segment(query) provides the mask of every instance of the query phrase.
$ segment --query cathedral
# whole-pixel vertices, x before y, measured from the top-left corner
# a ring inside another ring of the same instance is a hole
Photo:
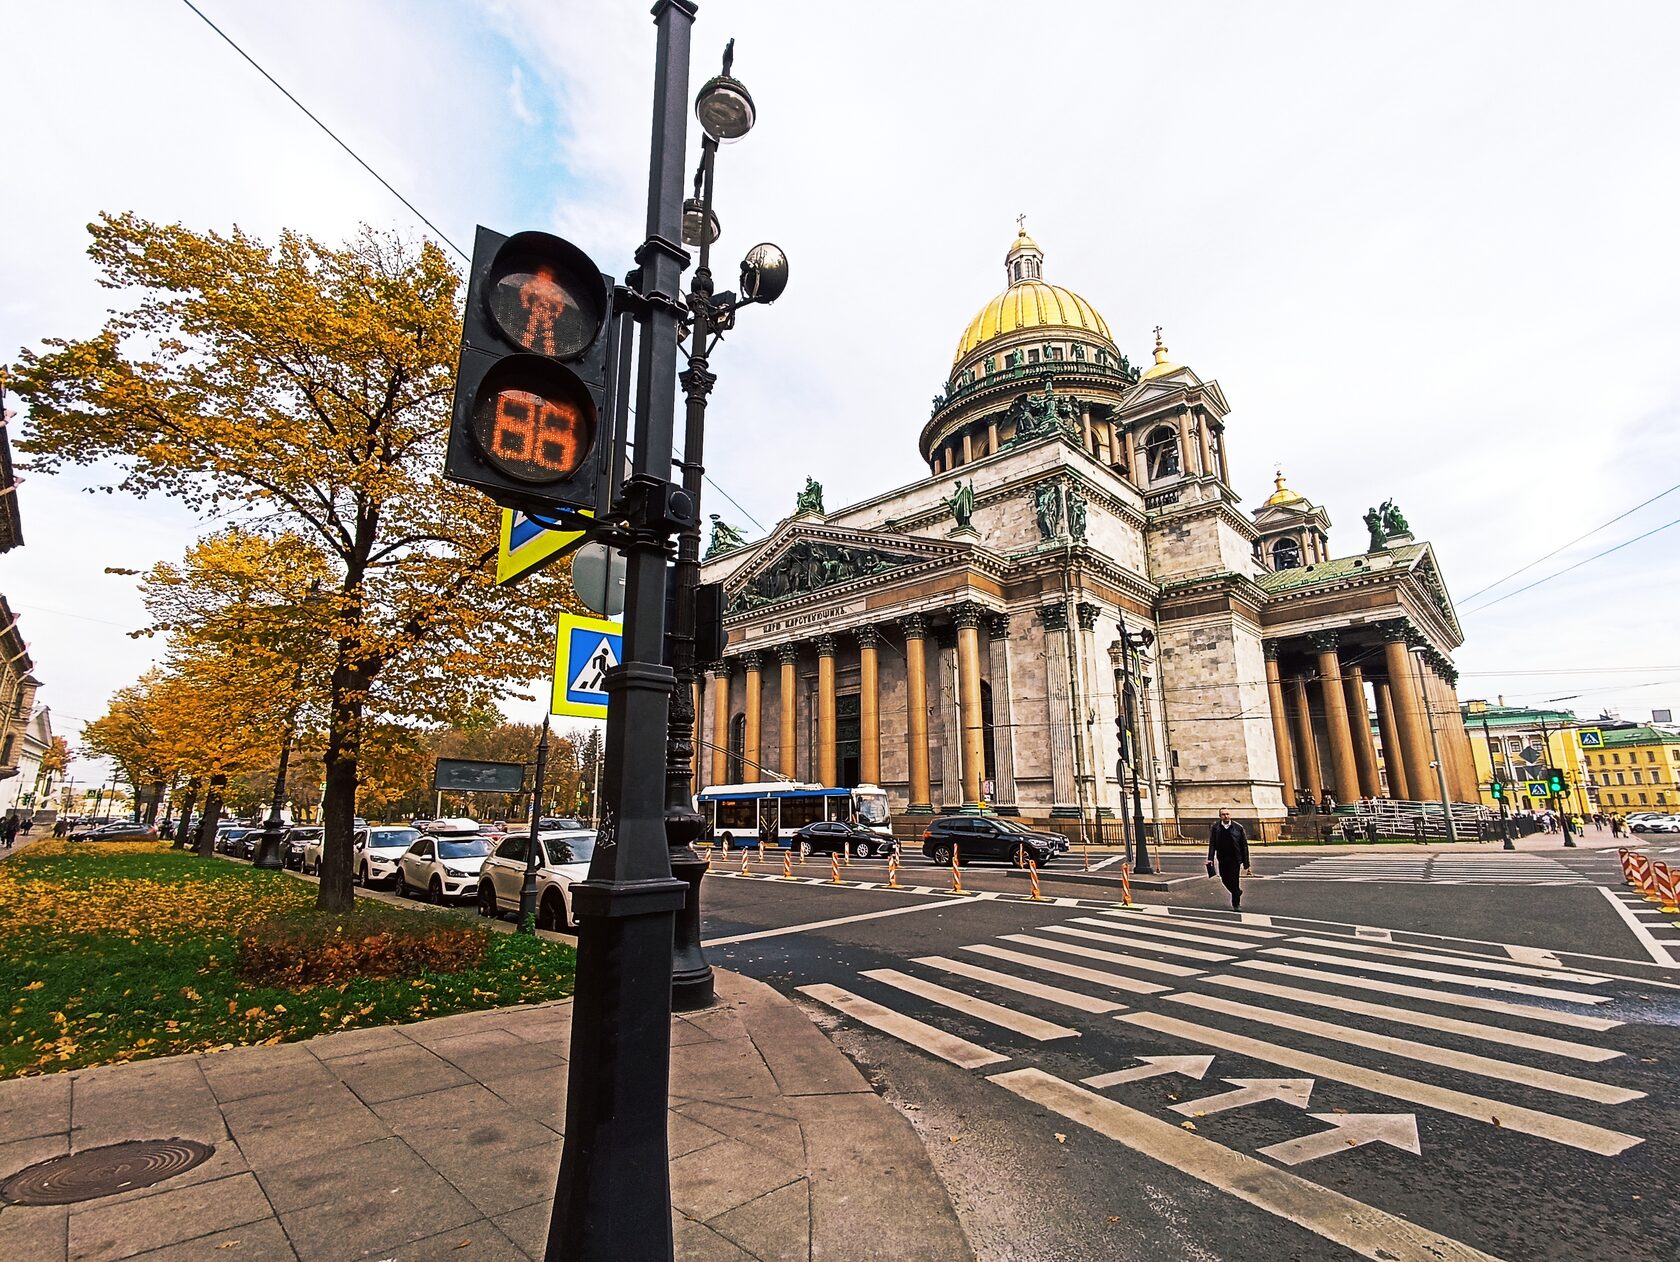
[[[1248,514],[1232,489],[1226,435],[1230,406],[1220,383],[1173,361],[1157,330],[1153,363],[1139,372],[1119,350],[1102,315],[1083,297],[1044,278],[1044,252],[1022,228],[1005,255],[1007,283],[962,332],[946,383],[919,437],[927,478],[830,511],[813,480],[766,539],[749,542],[716,518],[703,579],[724,585],[727,655],[709,666],[696,700],[698,786],[782,779],[887,789],[895,817],[984,808],[1076,835],[1141,804],[1144,819],[1197,836],[1226,807],[1258,838],[1276,838],[1289,814],[1327,799],[1389,798],[1479,800],[1451,659],[1463,636],[1434,555],[1391,502],[1367,513],[1368,551],[1334,557],[1327,512],[1276,479],[1276,492]]]

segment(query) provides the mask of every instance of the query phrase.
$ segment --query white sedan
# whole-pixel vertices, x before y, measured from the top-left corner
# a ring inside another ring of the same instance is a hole
[[[572,926],[570,885],[587,878],[597,834],[589,829],[538,833],[536,921],[539,929],[570,933]],[[483,865],[478,892],[479,913],[489,917],[518,912],[529,852],[529,834],[515,833],[504,838]]]
[[[436,904],[473,898],[478,888],[480,870],[489,852],[487,840],[475,835],[422,835],[415,840],[401,856],[396,866],[397,891],[407,898],[423,893]]]
[[[371,828],[356,828],[353,855],[353,881],[367,886],[394,883],[396,876],[396,866],[403,853],[421,834],[416,828],[403,826],[375,826]],[[318,874],[321,869],[323,838],[315,837],[305,843],[302,872]]]

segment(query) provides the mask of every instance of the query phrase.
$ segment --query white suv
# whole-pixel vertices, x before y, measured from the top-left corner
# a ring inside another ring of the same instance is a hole
[[[406,898],[423,892],[434,904],[472,899],[477,892],[480,870],[489,852],[489,845],[481,835],[442,832],[419,836],[401,856],[396,865],[397,890]]]
[[[586,879],[596,840],[596,833],[590,829],[538,833],[538,852],[536,917],[538,929],[570,933],[572,926],[570,887],[574,882]],[[479,913],[489,917],[518,912],[527,863],[529,835],[517,832],[504,838],[483,865],[478,890]]]

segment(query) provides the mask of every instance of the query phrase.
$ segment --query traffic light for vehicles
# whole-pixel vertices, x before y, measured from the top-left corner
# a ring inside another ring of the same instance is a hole
[[[1564,779],[1563,774],[1559,769],[1548,769],[1547,776],[1547,783],[1548,791],[1551,796],[1561,796],[1564,792]]]
[[[609,414],[612,283],[578,247],[546,232],[525,232],[509,237],[479,227],[470,271],[445,475],[452,480],[476,487],[501,505],[537,514],[597,507],[598,480],[610,441],[603,419]]]

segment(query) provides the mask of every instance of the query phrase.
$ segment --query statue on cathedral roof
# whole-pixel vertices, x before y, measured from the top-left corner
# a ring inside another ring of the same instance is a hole
[[[1381,508],[1383,529],[1389,537],[1400,536],[1409,536],[1411,532],[1407,521],[1392,499],[1385,501]]]
[[[742,531],[722,521],[721,516],[715,513],[710,515],[712,526],[712,534],[710,544],[704,558],[709,559],[715,555],[742,547],[746,541]]]
[[[1076,541],[1085,542],[1087,535],[1087,501],[1071,485],[1066,492],[1069,535]]]
[[[822,485],[808,475],[804,490],[797,493],[795,510],[796,514],[811,512],[825,514]]]
[[[1060,532],[1062,513],[1062,501],[1061,488],[1052,481],[1047,481],[1035,487],[1033,495],[1036,521],[1041,537],[1046,540],[1054,539]]]
[[[966,486],[959,480],[955,483],[953,496],[940,501],[951,509],[958,529],[970,529],[975,506],[975,495],[972,479]]]
[[[1387,541],[1386,534],[1383,527],[1383,510],[1378,507],[1373,507],[1368,510],[1363,519],[1370,531],[1368,552],[1377,552],[1385,549]]]

